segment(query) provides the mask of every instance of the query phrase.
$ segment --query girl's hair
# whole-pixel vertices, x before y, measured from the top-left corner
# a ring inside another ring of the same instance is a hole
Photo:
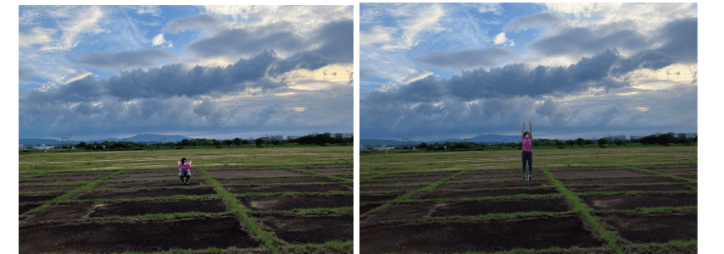
[[[184,157],[182,157],[181,162],[182,165],[184,165],[186,160],[188,160]]]
[[[529,132],[525,131],[527,132],[524,132],[523,136],[527,135],[526,134],[530,135]]]

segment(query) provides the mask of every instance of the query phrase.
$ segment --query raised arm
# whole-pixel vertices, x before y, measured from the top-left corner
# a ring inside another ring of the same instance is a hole
[[[526,121],[524,121],[521,133],[521,136],[524,136],[525,122]]]
[[[529,134],[532,138],[533,134],[532,136],[532,121],[530,121],[529,124],[529,130],[530,128]]]

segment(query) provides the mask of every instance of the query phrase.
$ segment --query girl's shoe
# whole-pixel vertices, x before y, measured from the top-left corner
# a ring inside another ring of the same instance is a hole
[[[528,179],[526,175],[524,173],[523,178],[524,179],[522,180],[527,181],[527,179]]]
[[[528,181],[532,181],[532,174],[531,174],[529,175],[528,176]]]

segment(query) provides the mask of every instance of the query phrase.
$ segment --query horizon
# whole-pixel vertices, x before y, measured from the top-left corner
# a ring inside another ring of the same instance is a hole
[[[397,137],[410,135],[434,139],[471,137],[481,133],[518,133],[522,121],[532,121],[534,132],[541,136],[570,138],[574,136],[589,137],[610,134],[642,135],[656,131],[697,132],[698,66],[698,5],[694,3],[560,3],[410,4],[362,3],[360,7],[360,136],[367,139]]]
[[[55,137],[71,135],[86,139],[131,136],[135,133],[179,134],[191,137],[210,136],[226,138],[233,136],[258,136],[263,133],[280,132],[296,135],[322,129],[334,132],[351,132],[353,128],[353,13],[351,5],[325,6],[38,6],[20,5],[19,10],[19,137]]]

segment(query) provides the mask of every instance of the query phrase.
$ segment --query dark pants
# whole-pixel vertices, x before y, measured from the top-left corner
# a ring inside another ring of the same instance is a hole
[[[189,180],[191,176],[190,173],[186,172],[188,173],[179,173],[180,178],[182,181],[187,181]],[[184,179],[185,177],[185,180]]]
[[[522,153],[522,160],[523,166],[522,171],[524,176],[525,174],[526,162],[527,160],[529,170],[529,174],[533,175],[532,174],[532,152],[524,151]]]

